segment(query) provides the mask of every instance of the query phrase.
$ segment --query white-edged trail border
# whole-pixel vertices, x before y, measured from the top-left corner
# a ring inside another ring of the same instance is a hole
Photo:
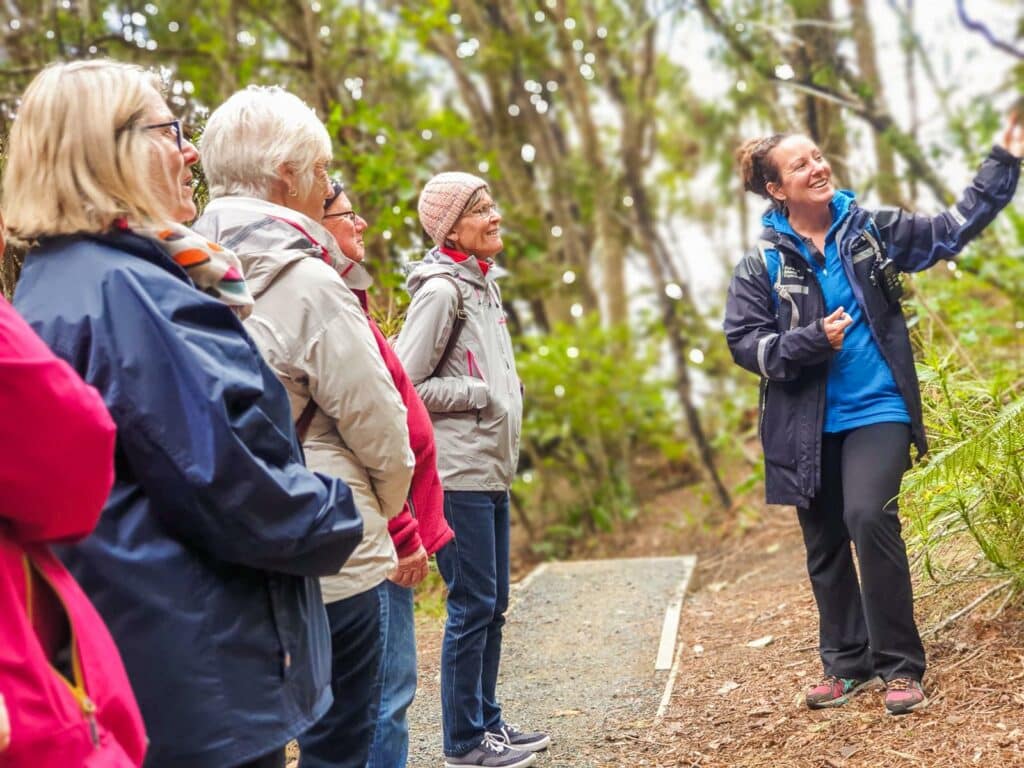
[[[558,562],[542,564],[514,586],[505,628],[498,694],[506,719],[526,729],[546,729],[552,736],[552,744],[535,765],[562,768],[590,768],[607,764],[604,747],[607,730],[662,716],[679,671],[678,630],[683,601],[697,558],[689,556]],[[417,698],[410,712],[410,768],[432,768],[443,765],[440,718],[438,652],[421,654]]]

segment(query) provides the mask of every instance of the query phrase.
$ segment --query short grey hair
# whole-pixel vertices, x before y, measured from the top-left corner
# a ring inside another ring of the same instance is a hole
[[[309,106],[295,95],[277,86],[250,86],[233,95],[212,113],[200,138],[200,152],[204,172],[208,181],[211,199],[228,195],[241,195],[265,199],[269,194],[273,182],[280,179],[279,166],[288,165],[295,172],[299,182],[299,194],[306,194],[315,180],[313,169],[316,163],[331,159],[332,152],[330,137],[324,125]]]

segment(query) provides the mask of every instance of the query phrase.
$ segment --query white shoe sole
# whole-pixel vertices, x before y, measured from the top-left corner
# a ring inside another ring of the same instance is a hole
[[[894,711],[887,709],[886,710],[890,716],[900,716],[920,711],[928,707],[929,703],[929,699],[926,697],[920,702],[910,707],[908,707],[899,711]]]
[[[533,764],[537,759],[536,755],[531,752],[526,752],[524,758],[516,762],[506,764],[501,768],[524,768]],[[451,763],[446,759],[445,764],[445,768],[474,768],[473,764],[457,763]]]

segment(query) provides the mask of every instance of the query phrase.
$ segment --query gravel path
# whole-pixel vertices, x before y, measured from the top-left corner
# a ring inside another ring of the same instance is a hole
[[[545,768],[595,768],[606,763],[605,743],[606,728],[655,717],[669,673],[654,669],[666,609],[695,566],[692,557],[664,557],[546,564],[516,587],[504,634],[502,669],[498,691],[508,720],[528,728],[548,729],[553,743],[536,764]],[[436,768],[442,765],[438,666],[441,628],[434,624],[420,624],[418,629],[420,650],[419,690],[410,714],[410,768]]]

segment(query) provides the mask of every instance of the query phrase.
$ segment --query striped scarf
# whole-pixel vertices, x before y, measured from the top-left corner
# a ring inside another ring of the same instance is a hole
[[[243,276],[240,262],[233,252],[202,237],[184,226],[175,224],[161,229],[132,228],[135,233],[152,240],[162,248],[178,265],[184,269],[197,288],[225,303],[243,320],[252,313],[254,302]]]

